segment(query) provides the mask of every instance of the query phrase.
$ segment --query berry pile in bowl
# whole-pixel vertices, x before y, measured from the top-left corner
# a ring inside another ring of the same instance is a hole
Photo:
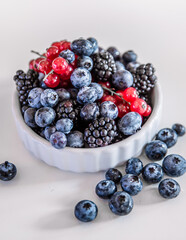
[[[161,109],[161,93],[153,65],[149,63],[145,64],[140,64],[137,60],[137,54],[133,51],[127,51],[122,54],[114,47],[110,47],[106,50],[98,46],[98,41],[94,38],[85,39],[81,38],[70,42],[66,40],[52,43],[43,54],[36,51],[30,51],[37,57],[30,61],[28,71],[18,70],[14,78],[17,90],[14,96],[13,105],[13,110],[19,134],[27,149],[37,157],[49,164],[64,170],[68,170],[78,172],[93,172],[106,169],[122,163],[126,160],[140,154],[145,144],[153,138],[159,125]]]

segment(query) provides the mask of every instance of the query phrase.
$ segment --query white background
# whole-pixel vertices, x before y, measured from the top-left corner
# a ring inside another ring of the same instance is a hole
[[[116,217],[109,210],[106,202],[97,198],[94,192],[95,184],[104,178],[104,173],[88,174],[74,174],[60,171],[48,166],[31,156],[24,148],[18,137],[11,112],[11,99],[14,88],[12,77],[17,69],[27,70],[28,62],[34,56],[30,53],[31,49],[43,52],[53,41],[65,39],[72,40],[79,37],[88,37],[92,36],[98,39],[100,46],[107,47],[111,45],[116,46],[122,52],[131,49],[138,53],[140,63],[152,62],[156,68],[159,81],[162,87],[164,99],[161,127],[169,127],[177,121],[186,125],[186,112],[185,108],[186,96],[186,80],[185,76],[186,62],[186,0],[146,1],[99,0],[90,1],[86,0],[36,1],[16,0],[18,1],[0,0],[0,109],[1,113],[0,136],[0,162],[7,160],[15,163],[18,169],[18,175],[13,181],[8,183],[0,182],[0,238],[8,240],[16,239],[21,240],[59,239],[78,240],[118,239],[143,240],[152,239],[171,240],[175,239],[186,240],[185,222],[186,216],[186,175],[177,179],[183,190],[177,199],[165,201],[157,194],[157,185],[145,186],[143,190],[139,195],[134,197],[134,209],[130,215],[122,217]],[[74,204],[83,199],[91,199],[97,203],[99,210],[99,215],[94,222],[86,224],[78,222],[73,215]],[[168,153],[177,153],[186,157],[186,135],[178,140],[177,145],[170,149]],[[143,155],[141,158],[144,163],[148,162]],[[121,170],[124,174],[124,166]]]

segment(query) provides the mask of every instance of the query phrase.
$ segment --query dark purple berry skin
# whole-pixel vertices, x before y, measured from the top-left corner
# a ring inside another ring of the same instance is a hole
[[[80,114],[80,116],[83,120],[88,121],[96,119],[100,114],[98,105],[95,103],[88,103],[82,107]]]
[[[68,49],[63,51],[58,55],[61,57],[65,59],[70,63],[74,62],[75,58],[75,54],[70,50]]]
[[[90,73],[86,68],[78,67],[80,68],[76,68],[71,75],[70,79],[72,84],[74,87],[79,89],[86,86],[89,86],[91,82],[92,78]]]
[[[145,150],[146,156],[151,160],[157,161],[162,160],[165,156],[167,152],[167,145],[163,142],[159,140],[155,140],[153,141],[152,141],[146,145]]]
[[[81,221],[84,222],[90,222],[94,220],[97,216],[98,212],[98,209],[95,203],[89,200],[83,200],[78,203],[77,204],[75,207],[74,213],[76,218]]]
[[[135,54],[132,50],[128,50],[130,51],[125,52],[122,56],[123,61],[126,66],[129,62],[134,62],[138,59],[137,58],[136,52]]]
[[[178,182],[173,179],[167,178],[169,179],[165,179],[161,181],[158,187],[159,192],[161,196],[167,199],[171,199],[175,198],[179,195],[181,188],[180,190],[180,186]]]
[[[184,126],[181,124],[177,123],[173,125],[172,128],[177,134],[179,136],[183,136],[184,135],[186,130]]]
[[[144,180],[149,183],[156,183],[160,182],[163,177],[163,170],[161,166],[162,165],[160,165],[156,163],[150,163],[145,166],[144,167],[142,171],[142,175]]]
[[[61,149],[66,147],[67,143],[67,139],[64,133],[60,132],[57,132],[53,133],[50,137],[50,142],[54,148],[55,147],[57,149]]]
[[[140,175],[142,171],[143,167],[143,164],[141,160],[137,158],[132,158],[128,160],[126,164],[126,168],[125,170],[127,174],[129,174]]]
[[[83,133],[82,133],[79,131],[74,131],[70,133],[67,136],[67,146],[77,148],[82,148],[84,145],[84,138]]]
[[[95,102],[97,99],[98,98],[96,90],[94,87],[84,87],[80,89],[78,93],[77,98],[78,103],[82,104],[91,103]]]
[[[100,113],[102,117],[109,117],[111,119],[116,119],[118,116],[118,109],[117,107],[113,102],[109,101],[104,101],[106,102],[102,102],[100,106]]]
[[[133,78],[132,74],[129,71],[125,70],[121,70],[116,72],[112,75],[112,82],[115,88],[121,90],[125,90],[127,88],[131,87],[133,84]]]
[[[11,180],[16,176],[17,172],[16,166],[14,164],[7,161],[5,161],[5,163],[0,164],[0,180],[5,181],[9,181]]]
[[[100,198],[105,199],[109,199],[117,190],[117,188],[114,182],[110,180],[104,180],[100,181],[96,186],[96,190],[95,188],[96,193]]]
[[[122,177],[122,176],[121,172],[117,169],[113,168],[110,168],[110,170],[109,168],[105,174],[105,178],[108,180],[111,180],[117,184],[118,183],[119,183]]]
[[[128,193],[132,196],[136,195],[142,190],[143,186],[143,184],[141,180],[138,176],[131,174],[127,174],[123,176],[120,183],[121,183],[121,186],[123,190],[124,191]]]
[[[91,37],[86,40],[89,40],[91,42],[95,53],[96,50],[97,52],[98,47],[98,43],[96,39],[92,37]]]
[[[167,146],[169,148],[175,145],[176,144],[178,135],[177,134],[173,129],[167,128],[163,128],[165,129],[162,129],[158,132],[156,136],[156,140],[159,140],[165,143]]]
[[[93,54],[94,50],[94,48],[92,42],[88,41],[90,40],[81,39],[83,38],[75,40],[71,43],[71,48],[74,53],[80,56],[89,56]]]
[[[114,47],[109,47],[107,50],[113,57],[115,61],[120,60],[120,52]]]
[[[44,137],[49,141],[50,140],[50,136],[54,133],[56,132],[56,127],[54,126],[47,126],[44,130]]]
[[[82,67],[85,68],[89,71],[91,71],[93,67],[93,63],[92,58],[91,58],[87,56],[82,56],[84,57],[78,57],[77,64],[78,67]]]
[[[24,113],[24,120],[27,125],[32,128],[36,128],[37,126],[35,121],[35,117],[36,109],[34,108],[27,108],[27,109]]]

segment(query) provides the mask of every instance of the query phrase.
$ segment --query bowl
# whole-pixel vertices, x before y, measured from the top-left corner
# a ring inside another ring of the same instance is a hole
[[[59,150],[52,147],[50,143],[46,140],[38,135],[30,128],[26,125],[22,116],[19,104],[18,96],[17,92],[14,93],[13,98],[13,102],[12,106],[13,114],[19,135],[27,150],[31,152],[35,157],[43,161],[49,165],[56,167],[62,170],[76,172],[96,172],[121,165],[126,161],[132,157],[136,157],[140,155],[142,151],[144,146],[150,141],[151,141],[157,132],[159,124],[161,119],[162,101],[162,97],[161,88],[158,82],[152,92],[152,102],[153,110],[149,118],[139,131],[135,134],[117,143],[112,144],[108,146],[97,148],[72,148],[68,147]]]

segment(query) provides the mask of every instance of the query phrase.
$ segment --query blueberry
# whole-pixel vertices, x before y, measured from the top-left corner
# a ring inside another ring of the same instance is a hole
[[[3,162],[5,163],[0,164],[0,180],[7,181],[11,180],[16,176],[17,172],[16,166],[14,164],[7,161]]]
[[[64,51],[60,52],[59,56],[63,58],[69,62],[70,63],[74,62],[75,58],[75,55],[71,50],[67,49],[68,50],[62,50]]]
[[[129,63],[130,62],[134,62],[138,59],[137,58],[136,52],[135,54],[132,50],[130,50],[126,52],[122,55],[122,58],[124,62],[125,65]]]
[[[24,113],[24,120],[27,125],[32,128],[38,127],[37,126],[35,120],[35,116],[36,110],[35,108],[28,108]]]
[[[117,215],[121,215],[120,216],[129,214],[133,208],[133,200],[131,196],[128,193],[120,191],[114,194],[109,201],[109,207],[112,212]]]
[[[80,114],[80,116],[82,119],[87,121],[96,119],[99,115],[100,114],[99,112],[99,108],[96,103],[88,103],[82,107]]]
[[[106,102],[101,103],[100,108],[100,112],[102,117],[109,117],[111,119],[116,119],[118,115],[118,109],[117,107],[113,102],[109,101],[104,101]]]
[[[108,180],[111,180],[117,184],[118,183],[119,183],[122,177],[122,176],[121,172],[117,169],[113,168],[110,168],[110,170],[109,168],[105,174],[105,178]]]
[[[44,137],[49,141],[50,140],[50,136],[54,133],[56,132],[56,127],[54,126],[47,126],[44,130]]]
[[[175,198],[179,195],[180,191],[180,186],[178,182],[173,179],[167,178],[169,179],[165,179],[161,181],[158,187],[159,192],[161,196],[167,199],[171,199]]]
[[[83,222],[88,222],[92,221],[96,218],[98,213],[98,209],[95,203],[89,200],[83,200],[78,203],[77,204],[75,207],[74,213],[77,219]]]
[[[88,40],[92,43],[93,47],[93,52],[95,53],[97,51],[98,47],[98,43],[96,39],[92,37],[91,37],[86,40]]]
[[[161,160],[165,157],[165,156],[167,152],[167,145],[163,142],[159,140],[154,140],[156,141],[152,141],[146,145],[145,150],[146,156],[151,160],[156,160],[154,161]]]
[[[36,124],[40,127],[45,127],[51,124],[54,120],[56,116],[56,114],[54,110],[55,109],[53,109],[49,107],[45,107],[38,109],[36,112],[35,116],[35,120]]]
[[[140,66],[140,63],[135,61],[133,62],[129,62],[126,67],[127,70],[131,72],[131,71],[135,71],[137,68],[138,67]]]
[[[181,156],[177,154],[170,154],[164,158],[162,166],[164,171],[168,176],[177,177],[181,176],[182,175],[186,172],[186,160]]]
[[[68,89],[68,90],[70,94],[70,98],[73,99],[77,99],[78,89],[74,88],[72,88]],[[60,97],[60,96],[59,95],[59,97]]]
[[[119,61],[117,61],[115,62],[117,71],[120,71],[125,70],[125,66]]]
[[[123,190],[124,191],[128,193],[133,196],[136,195],[142,190],[143,186],[141,179],[137,176],[132,174],[127,174],[123,176],[120,183],[121,183],[121,186]]]
[[[100,181],[97,185],[95,190],[97,195],[101,198],[104,199],[109,199],[117,190],[117,188],[114,182],[110,180],[104,180]]]
[[[59,100],[60,101],[62,101],[70,99],[71,95],[70,94],[67,90],[63,88],[58,88],[60,89],[56,89],[56,93],[58,94]]]
[[[121,70],[116,72],[112,75],[112,82],[115,88],[123,90],[132,86],[133,84],[133,77],[131,73],[129,71],[125,70]]]
[[[30,107],[35,108],[40,108],[41,106],[40,98],[42,93],[44,90],[41,88],[34,88],[29,92],[28,97],[28,103]]]
[[[128,113],[121,118],[118,124],[119,130],[125,135],[132,135],[136,133],[137,131],[137,130],[141,129],[142,122],[142,118],[141,115],[136,112],[130,112]]]
[[[114,47],[109,47],[107,50],[113,57],[115,61],[120,60],[120,52]]]
[[[42,106],[47,107],[52,107],[56,106],[59,100],[58,94],[57,94],[55,90],[51,89],[47,89],[43,91],[40,98],[40,103],[41,101]]]
[[[94,50],[93,44],[88,40],[82,39],[76,39],[78,40],[74,40],[71,44],[71,48],[74,53],[81,56],[89,56],[93,54]]]
[[[103,97],[103,93],[104,93],[103,89],[101,85],[97,83],[92,83],[88,86],[91,87],[95,88],[97,95],[97,99],[101,99]]]
[[[78,57],[77,64],[78,67],[82,67],[88,69],[86,70],[91,71],[93,67],[93,62],[92,58],[91,58],[87,56],[81,56],[83,57]]]
[[[146,182],[151,183],[156,183],[160,182],[163,176],[163,170],[161,166],[159,164],[155,163],[150,163],[148,164],[143,168],[142,173],[143,178]]]
[[[71,119],[67,118],[63,118],[59,120],[56,122],[56,127],[57,131],[58,131],[62,132],[66,134],[70,133],[71,129],[72,131],[73,125],[73,121]]]
[[[177,123],[173,125],[172,128],[177,134],[179,136],[183,136],[184,135],[186,130],[185,131],[185,127],[181,124]]]
[[[169,128],[163,128],[165,129],[161,129],[156,136],[156,140],[159,140],[165,143],[167,146],[169,148],[176,144],[177,140],[177,133],[173,130]]]
[[[141,160],[137,158],[132,158],[128,160],[126,164],[126,168],[125,170],[127,174],[129,174],[140,175],[142,171],[143,167],[143,164]]]
[[[81,68],[76,68],[71,75],[70,79],[72,84],[75,88],[81,88],[85,86],[89,86],[91,82],[92,78],[90,72],[85,68],[79,67]]]
[[[55,147],[57,149],[61,149],[66,147],[67,143],[67,139],[65,134],[61,132],[58,132],[58,131],[54,133],[50,136],[50,142],[54,148]]]
[[[82,148],[84,145],[84,138],[83,133],[82,133],[79,131],[74,131],[70,133],[67,136],[67,146],[77,148]]]
[[[81,104],[92,103],[96,101],[98,97],[97,94],[96,89],[92,87],[84,87],[80,89],[77,96],[77,101]]]

